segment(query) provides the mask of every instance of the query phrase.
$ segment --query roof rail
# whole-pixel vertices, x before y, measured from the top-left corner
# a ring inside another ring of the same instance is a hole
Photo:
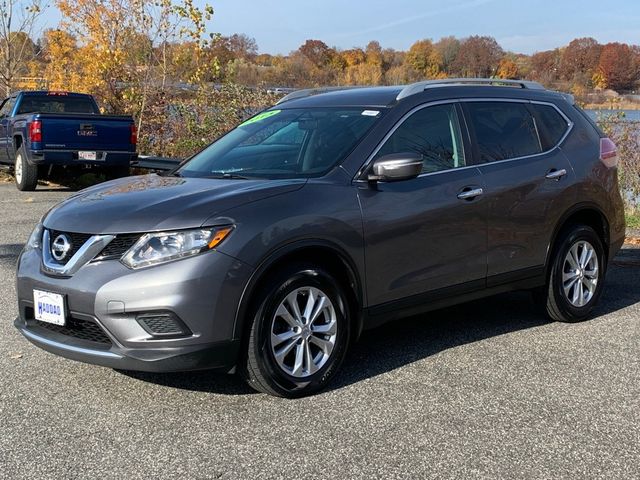
[[[400,92],[396,98],[398,100],[420,93],[430,88],[447,86],[452,85],[461,85],[465,84],[476,85],[512,86],[525,89],[544,90],[545,88],[539,83],[531,81],[521,80],[494,79],[488,78],[446,78],[448,79],[430,80],[415,83],[407,86]]]
[[[358,88],[363,88],[360,86],[339,86],[335,87],[323,87],[297,90],[293,92],[288,94],[278,101],[276,104],[277,105],[293,100],[334,91],[348,90]]]

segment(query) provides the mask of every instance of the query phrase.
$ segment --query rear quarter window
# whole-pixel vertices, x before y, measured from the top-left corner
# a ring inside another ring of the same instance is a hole
[[[472,126],[475,131],[481,162],[491,162],[522,157],[542,153],[542,145],[538,136],[535,121],[525,103],[507,102],[468,102],[467,108]]]
[[[549,150],[555,147],[565,135],[569,128],[569,123],[555,108],[549,105],[533,104],[532,107],[536,114],[538,123],[537,125],[539,130],[542,144],[544,150]]]

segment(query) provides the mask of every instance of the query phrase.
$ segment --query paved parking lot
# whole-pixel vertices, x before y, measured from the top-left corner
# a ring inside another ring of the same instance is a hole
[[[640,478],[640,250],[626,249],[609,271],[607,290],[594,320],[574,325],[551,323],[536,313],[527,293],[514,293],[437,312],[370,332],[355,346],[331,391],[295,402],[253,393],[234,377],[207,373],[160,375],[132,375],[61,359],[31,346],[12,327],[16,311],[14,272],[17,255],[36,221],[52,204],[70,193],[58,191],[17,192],[12,185],[0,184],[0,459],[0,478],[192,478],[215,479],[240,478]]]

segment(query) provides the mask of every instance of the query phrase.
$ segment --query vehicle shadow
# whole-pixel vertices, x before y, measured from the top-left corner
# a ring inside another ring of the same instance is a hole
[[[203,392],[230,396],[237,395],[245,395],[258,393],[250,387],[237,376],[218,372],[206,371],[159,373],[140,372],[123,370],[116,370],[121,374],[141,381],[178,389],[199,392]]]
[[[543,326],[552,323],[540,310],[528,292],[512,292],[393,322],[364,333],[361,339],[351,349],[341,371],[330,386],[329,390],[336,390],[394,370],[452,348],[519,331]],[[607,287],[593,316],[598,317],[640,302],[640,289],[635,287],[640,279],[640,248],[626,248],[611,265],[607,277]],[[146,374],[127,372],[130,376],[146,381],[182,389],[233,395],[255,393],[236,376],[203,372],[171,374]]]
[[[365,333],[359,342],[353,346],[341,372],[329,388],[338,389],[385,373],[451,348],[552,323],[544,314],[540,305],[536,304],[529,292],[512,292],[460,305],[395,322]],[[622,309],[640,302],[640,289],[636,287],[640,278],[640,248],[624,248],[608,269],[606,286],[599,303],[592,315],[593,319]]]

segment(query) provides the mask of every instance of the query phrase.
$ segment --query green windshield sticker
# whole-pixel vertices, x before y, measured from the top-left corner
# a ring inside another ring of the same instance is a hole
[[[257,115],[253,117],[238,126],[244,126],[269,118],[278,114],[282,111],[280,110],[270,110],[272,111],[267,111]]]

